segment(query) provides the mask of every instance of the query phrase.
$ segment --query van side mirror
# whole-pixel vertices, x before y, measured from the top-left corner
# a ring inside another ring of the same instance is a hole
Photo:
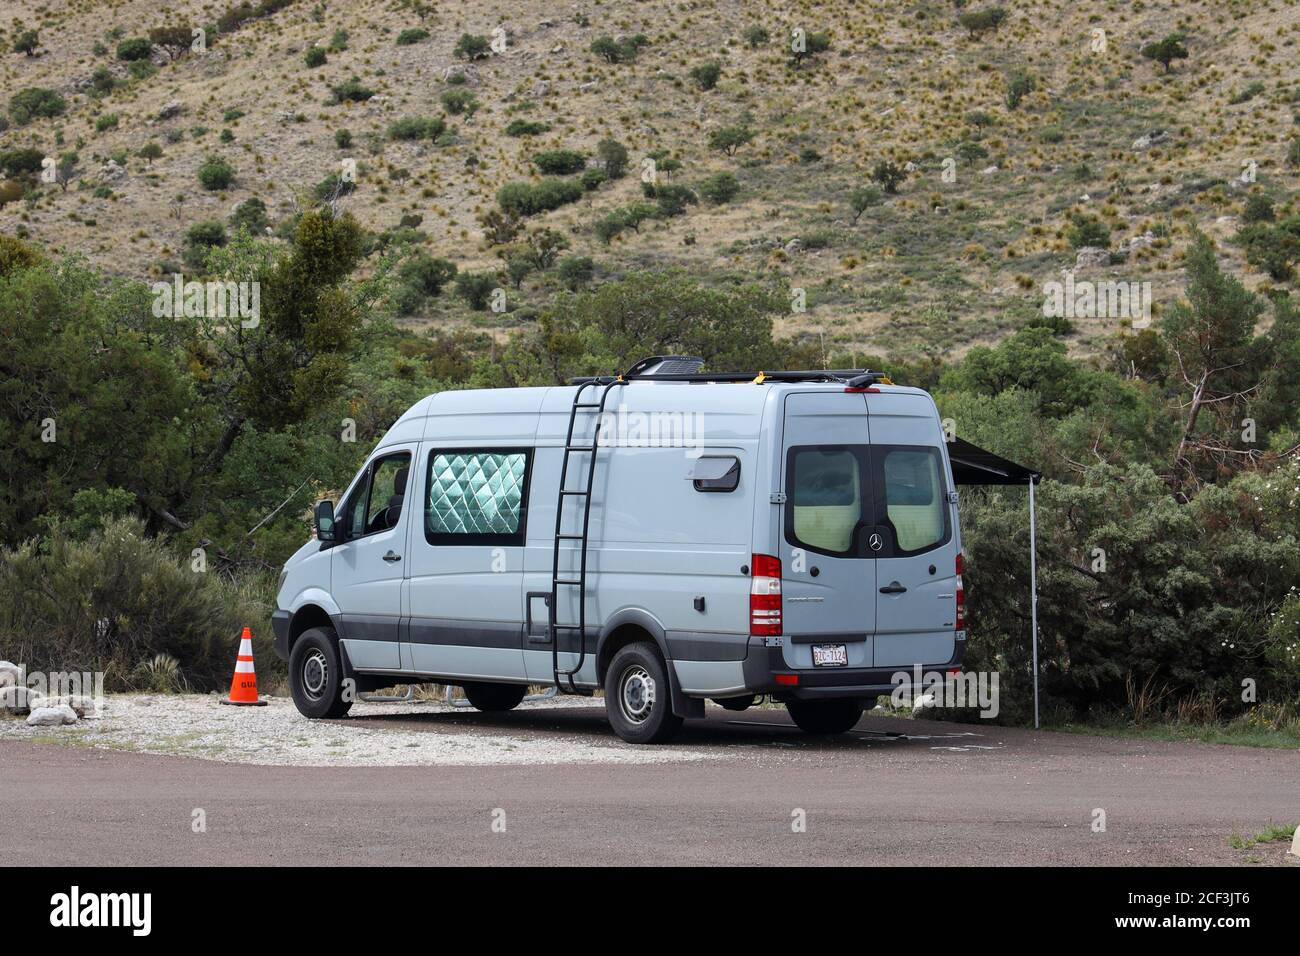
[[[317,539],[323,542],[332,542],[336,540],[333,501],[323,500],[316,505],[314,513],[314,522]]]

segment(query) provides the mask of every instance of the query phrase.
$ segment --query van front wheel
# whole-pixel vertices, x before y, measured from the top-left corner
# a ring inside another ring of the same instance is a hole
[[[681,727],[682,719],[672,712],[670,688],[666,666],[653,645],[644,642],[627,645],[616,653],[606,672],[604,687],[608,720],[616,733],[625,741],[638,744],[667,742]]]
[[[354,701],[345,698],[343,673],[336,638],[331,628],[310,628],[302,633],[293,646],[289,663],[289,677],[293,699],[300,713],[312,719],[341,717],[347,713]]]
[[[792,700],[787,702],[787,709],[795,724],[806,733],[824,735],[844,733],[852,729],[862,717],[864,707],[860,701],[848,699],[810,702]]]

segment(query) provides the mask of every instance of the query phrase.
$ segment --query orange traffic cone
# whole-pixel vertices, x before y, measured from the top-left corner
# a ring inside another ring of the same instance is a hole
[[[221,704],[248,706],[265,706],[267,702],[259,699],[257,689],[250,629],[246,625],[242,631],[235,669],[228,699],[220,700]]]

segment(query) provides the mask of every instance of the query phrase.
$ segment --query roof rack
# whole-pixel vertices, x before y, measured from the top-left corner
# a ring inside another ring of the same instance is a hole
[[[705,373],[698,370],[704,365],[704,360],[693,356],[652,356],[634,363],[625,373],[617,375],[576,377],[569,380],[570,385],[597,385],[621,381],[626,382],[647,381],[701,383],[730,383],[797,382],[839,384],[852,388],[863,388],[876,384],[892,384],[884,372],[865,369],[797,370]]]

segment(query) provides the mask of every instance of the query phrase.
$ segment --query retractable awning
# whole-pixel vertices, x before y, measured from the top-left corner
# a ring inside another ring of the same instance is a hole
[[[1022,485],[1039,481],[1041,477],[1039,473],[987,451],[961,438],[954,438],[949,444],[949,452],[954,480],[957,485]]]
[[[1030,534],[1031,619],[1035,728],[1039,727],[1038,635],[1037,620],[1035,487],[1041,479],[1040,473],[985,450],[961,438],[953,438],[948,448],[954,482],[958,485],[977,486],[1027,485]]]

